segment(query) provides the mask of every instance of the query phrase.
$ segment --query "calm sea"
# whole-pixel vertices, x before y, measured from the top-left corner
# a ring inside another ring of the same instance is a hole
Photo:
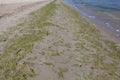
[[[115,36],[120,37],[120,0],[64,0],[64,2],[70,6],[71,6],[77,10],[84,15],[95,21],[105,27],[109,29]]]

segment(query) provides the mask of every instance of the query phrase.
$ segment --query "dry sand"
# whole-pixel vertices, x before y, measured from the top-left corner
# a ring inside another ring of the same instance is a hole
[[[17,3],[26,2],[30,2],[43,1],[47,1],[45,0],[0,0],[0,4],[4,4]]]
[[[33,0],[29,0],[29,3],[28,0],[24,0],[26,2],[22,2],[24,1],[22,0],[21,1],[21,3],[20,1],[20,0],[16,1],[14,0],[10,0],[12,1],[14,2],[10,2],[9,4],[4,4],[0,4],[0,32],[1,34],[3,30],[4,32],[8,27],[13,26],[17,24],[19,19],[24,17],[28,15],[26,14],[30,14],[29,13],[38,9],[50,2],[52,0],[34,0],[38,2],[30,2]],[[0,3],[2,3],[2,1],[5,3],[9,3],[7,2],[4,2],[8,0],[3,1],[3,0],[1,0],[0,1]],[[20,2],[19,4],[18,2],[19,2]]]

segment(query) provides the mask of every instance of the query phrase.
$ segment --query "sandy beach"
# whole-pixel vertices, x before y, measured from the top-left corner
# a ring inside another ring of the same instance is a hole
[[[33,0],[35,1],[31,0],[4,0],[6,1],[0,0],[0,32],[5,31],[8,27],[13,26],[17,24],[18,21],[19,23],[19,19],[23,18],[29,14],[29,13],[34,11],[44,6],[52,0]]]
[[[35,2],[44,1],[48,1],[46,0],[0,0],[0,4],[10,4],[15,3],[28,2]]]
[[[87,19],[82,16],[84,15],[82,15],[72,8],[64,4],[62,0],[52,0],[54,1],[46,0],[48,1],[32,2],[27,2],[7,4],[1,5],[0,12],[1,15],[0,20],[0,80],[119,80],[120,78],[120,44],[118,43],[105,38],[101,32],[95,27],[99,27]]]

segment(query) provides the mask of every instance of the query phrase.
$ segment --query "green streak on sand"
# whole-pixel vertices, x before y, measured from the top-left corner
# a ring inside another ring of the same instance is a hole
[[[44,7],[39,10],[36,11],[31,13],[29,17],[30,20],[23,23],[16,25],[18,26],[13,27],[7,32],[6,33],[5,37],[7,37],[7,40],[4,46],[3,54],[0,55],[0,80],[26,80],[28,76],[29,77],[34,77],[36,75],[33,70],[29,67],[29,63],[23,62],[20,61],[28,54],[31,53],[34,43],[34,42],[42,40],[44,36],[48,35],[49,34],[47,30],[46,31],[45,26],[47,26],[52,25],[46,21],[51,18],[53,16],[52,12],[53,14],[55,7],[54,2],[51,2],[51,3]],[[4,36],[0,36],[0,41],[4,41],[1,38]],[[18,34],[14,32],[17,31],[18,33]]]

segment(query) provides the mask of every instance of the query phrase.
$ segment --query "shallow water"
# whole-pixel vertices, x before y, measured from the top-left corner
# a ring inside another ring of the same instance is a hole
[[[119,37],[120,37],[120,0],[64,0],[65,3],[71,6],[77,10],[84,15],[96,22],[109,29],[114,35],[114,36]]]
[[[120,0],[73,0],[74,5],[75,4],[78,4],[83,5],[90,8],[103,11],[120,11]]]

